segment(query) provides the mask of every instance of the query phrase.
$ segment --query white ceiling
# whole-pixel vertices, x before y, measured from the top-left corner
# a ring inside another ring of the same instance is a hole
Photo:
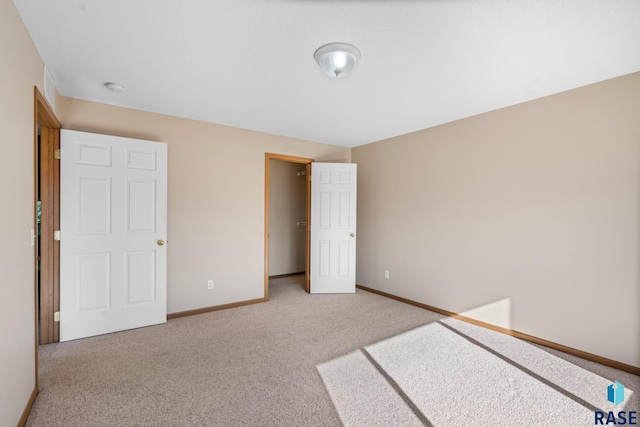
[[[173,0],[72,0],[58,1],[14,0],[45,64],[49,67],[61,94],[65,96],[350,147],[377,141],[640,70],[640,0]],[[346,42],[357,46],[363,55],[351,74],[341,80],[325,76],[313,59],[314,50],[328,42]],[[118,95],[103,88],[104,82],[117,82],[127,89]]]

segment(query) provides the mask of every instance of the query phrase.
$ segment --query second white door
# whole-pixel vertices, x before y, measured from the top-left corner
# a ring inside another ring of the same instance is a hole
[[[311,236],[310,261],[310,293],[355,293],[356,236],[357,165],[348,163],[312,163],[311,172],[311,218],[310,230]]]
[[[60,342],[166,322],[166,263],[167,161],[167,144],[67,130],[61,130],[61,236],[60,283]]]

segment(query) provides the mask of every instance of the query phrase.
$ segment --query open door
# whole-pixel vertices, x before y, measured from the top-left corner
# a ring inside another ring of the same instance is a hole
[[[355,293],[356,229],[357,164],[344,163],[315,163],[311,163],[311,207],[310,230],[311,235],[310,260],[310,293]]]
[[[167,145],[162,143],[66,130],[61,130],[61,185],[60,292],[60,342],[166,322],[166,248],[165,244],[167,225]]]

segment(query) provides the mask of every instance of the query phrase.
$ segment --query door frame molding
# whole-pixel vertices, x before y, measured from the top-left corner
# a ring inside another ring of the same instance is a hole
[[[265,153],[265,198],[264,221],[264,300],[268,302],[269,286],[269,199],[270,177],[270,160],[278,160],[293,163],[306,164],[306,220],[307,224],[306,231],[305,256],[305,289],[308,294],[310,291],[310,212],[311,196],[310,192],[311,174],[311,164],[315,159],[270,153]]]
[[[53,313],[59,309],[59,241],[54,240],[53,232],[49,233],[46,244],[48,261],[45,265],[49,270],[47,274],[50,280],[41,283],[40,292],[47,298],[40,298],[38,287],[39,283],[38,274],[38,257],[40,240],[45,238],[44,233],[37,237],[38,226],[36,213],[39,190],[46,191],[48,199],[52,200],[53,206],[48,206],[42,213],[42,221],[46,210],[47,230],[59,230],[60,209],[59,198],[60,171],[59,163],[55,158],[55,150],[60,149],[60,131],[61,125],[47,101],[36,86],[34,86],[34,231],[36,235],[34,247],[34,293],[35,329],[34,333],[35,341],[35,383],[38,388],[38,343],[44,344],[59,341],[59,323],[53,321]],[[46,152],[41,153],[40,163],[46,161],[49,166],[46,171],[48,185],[39,188],[40,165],[38,161],[38,126],[50,135],[50,143]]]

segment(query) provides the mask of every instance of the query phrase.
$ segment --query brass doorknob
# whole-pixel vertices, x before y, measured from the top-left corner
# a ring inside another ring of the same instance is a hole
[[[350,233],[350,237],[353,237],[351,238],[355,237],[355,233]]]
[[[157,242],[158,247],[159,246],[163,246],[165,243],[165,241],[161,239],[160,238]]]

